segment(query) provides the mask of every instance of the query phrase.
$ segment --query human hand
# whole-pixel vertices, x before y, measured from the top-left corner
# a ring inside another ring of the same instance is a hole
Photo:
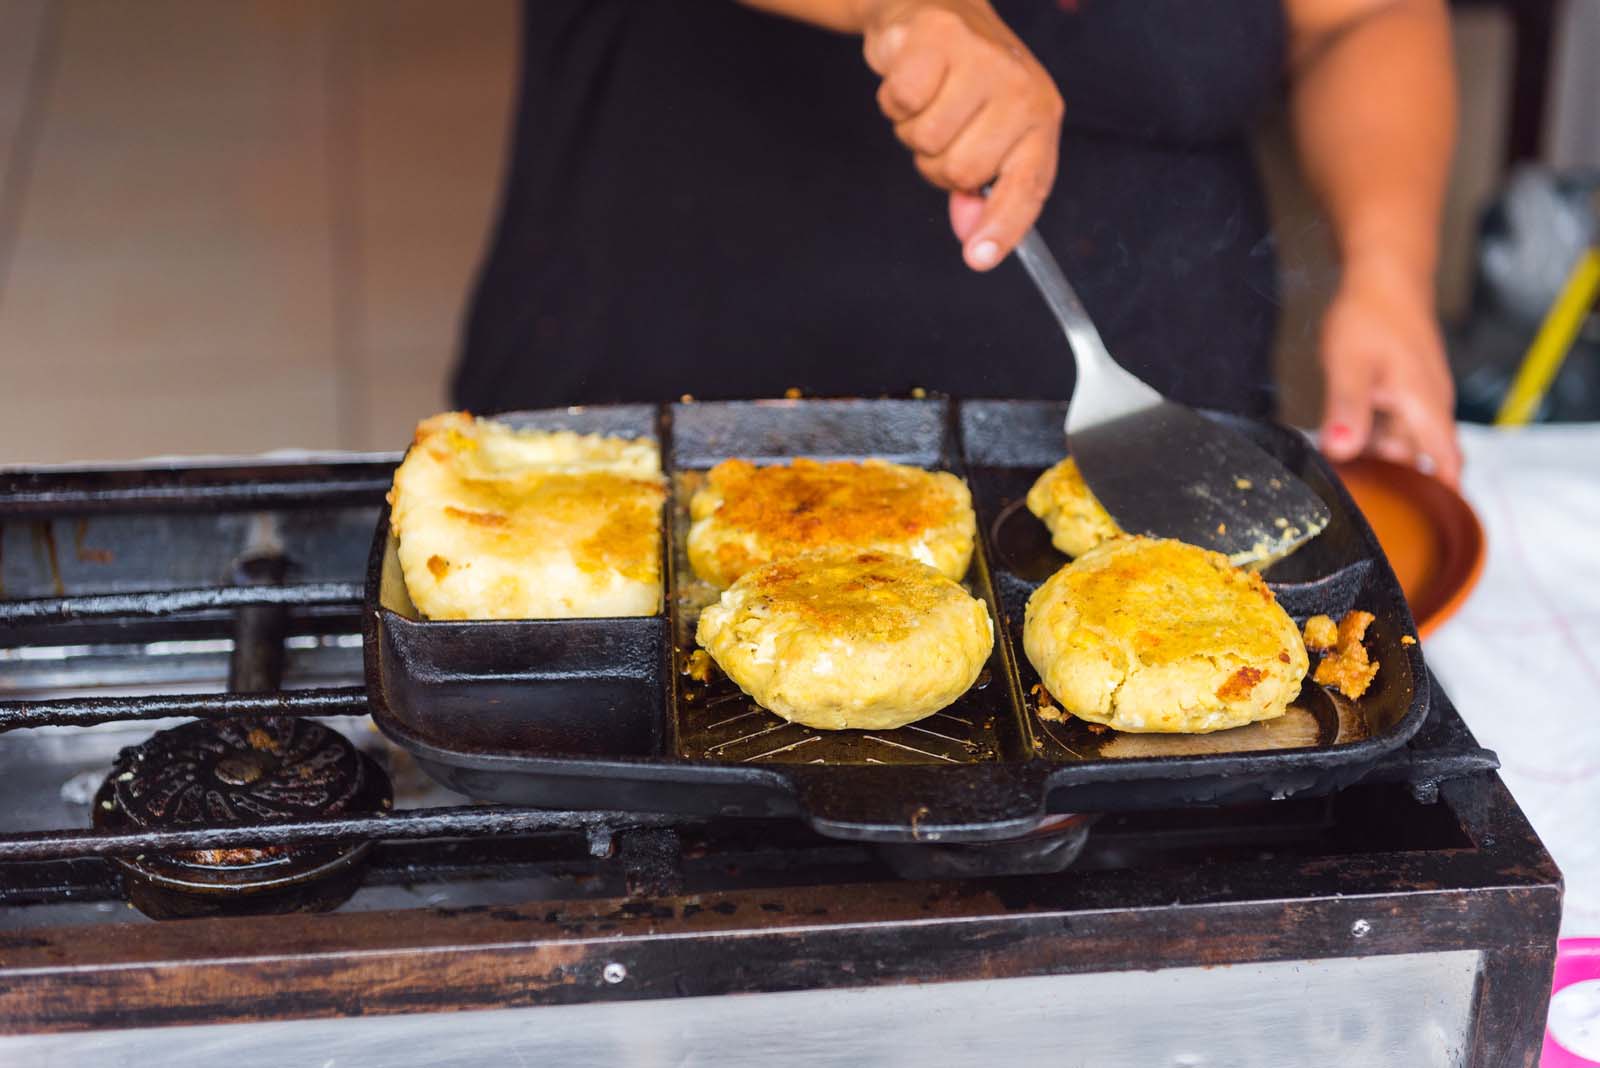
[[[1325,413],[1320,438],[1322,449],[1332,460],[1348,460],[1366,451],[1394,462],[1414,465],[1453,486],[1458,484],[1462,462],[1453,416],[1454,390],[1434,309],[1431,281],[1377,259],[1351,262],[1322,323],[1321,349],[1326,383]]]
[[[913,152],[916,168],[931,183],[950,192],[950,218],[968,267],[985,272],[1006,257],[1036,220],[1054,182],[1063,102],[1052,78],[984,0],[879,0],[870,9],[863,28],[866,61],[883,79],[877,97],[880,108],[894,125],[897,137]],[[978,191],[993,182],[987,199]]]

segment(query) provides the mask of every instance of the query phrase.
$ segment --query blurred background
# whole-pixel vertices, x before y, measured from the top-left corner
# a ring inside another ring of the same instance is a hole
[[[417,418],[441,407],[463,306],[496,203],[516,60],[516,4],[511,0],[234,0],[0,0],[0,464],[130,458],[173,453],[236,453],[278,448],[399,449]],[[1600,168],[1600,1],[1458,3],[1454,16],[1462,96],[1462,135],[1448,211],[1439,287],[1440,313],[1469,339],[1478,277],[1480,219],[1517,164],[1541,163],[1571,174]],[[1321,392],[1314,351],[1316,317],[1335,280],[1326,228],[1298,180],[1280,122],[1264,123],[1261,138],[1282,245],[1285,301],[1278,360],[1285,418],[1312,424]],[[1505,353],[1526,344],[1533,325],[1511,322]]]

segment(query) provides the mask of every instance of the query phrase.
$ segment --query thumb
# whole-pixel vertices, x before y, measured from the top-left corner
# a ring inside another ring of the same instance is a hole
[[[1338,461],[1353,459],[1365,449],[1371,437],[1373,417],[1375,366],[1365,358],[1329,353],[1325,361],[1326,394],[1323,420],[1319,437],[1320,446],[1329,458]]]
[[[869,28],[864,36],[863,45],[864,56],[870,68],[881,77],[887,75],[905,42],[907,30],[903,24],[896,22],[880,28]]]
[[[954,191],[949,196],[949,216],[952,229],[959,242],[965,245],[982,218],[985,202],[981,195]]]

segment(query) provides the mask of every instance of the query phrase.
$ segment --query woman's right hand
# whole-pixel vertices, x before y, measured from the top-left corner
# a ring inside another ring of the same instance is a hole
[[[913,152],[916,167],[928,181],[951,192],[950,216],[966,262],[973,270],[988,271],[1008,255],[1036,220],[1055,180],[1063,101],[1052,78],[985,0],[878,0],[870,5],[862,25],[866,61],[883,79],[876,99],[901,141]],[[987,199],[978,191],[993,183]]]

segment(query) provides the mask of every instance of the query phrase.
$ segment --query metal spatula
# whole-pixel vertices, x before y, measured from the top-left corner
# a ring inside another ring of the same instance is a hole
[[[1279,462],[1243,436],[1163,396],[1113,361],[1080,301],[1038,233],[1030,229],[1015,252],[1062,327],[1076,361],[1077,379],[1064,425],[1069,453],[1075,458],[1086,484],[1124,531],[1173,538],[1221,552],[1239,565],[1280,557],[1321,531],[1331,519],[1327,504]]]

